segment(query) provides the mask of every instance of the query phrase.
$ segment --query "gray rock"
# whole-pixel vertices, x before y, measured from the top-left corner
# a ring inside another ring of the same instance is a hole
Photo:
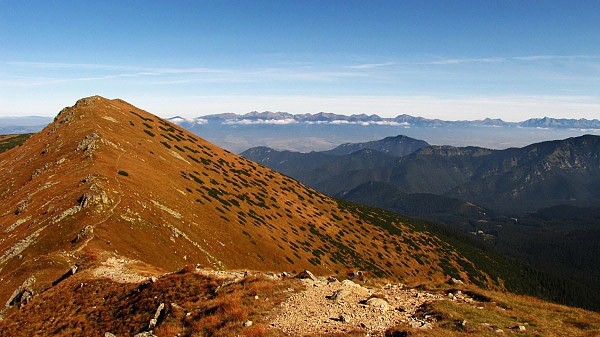
[[[244,328],[245,327],[248,327],[253,325],[253,322],[251,320],[247,320],[247,321],[243,323]]]
[[[296,278],[301,279],[309,279],[313,281],[317,281],[317,279],[310,271],[306,270],[303,271],[296,275]]]
[[[160,317],[165,307],[165,303],[161,303],[157,309],[155,313],[154,318],[150,320],[148,327],[149,330],[152,330],[158,323]]]

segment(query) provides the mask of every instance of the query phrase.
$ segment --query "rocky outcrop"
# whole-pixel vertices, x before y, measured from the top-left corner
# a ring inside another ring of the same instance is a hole
[[[8,307],[15,307],[20,308],[28,303],[37,294],[32,287],[36,280],[35,276],[32,276],[25,281],[24,281],[22,285],[15,289],[15,290],[7,302],[5,306]]]
[[[306,270],[304,270],[296,275],[296,278],[301,279],[309,279],[313,281],[317,281],[317,279],[310,271]]]
[[[155,313],[153,318],[151,319],[149,323],[148,328],[150,330],[154,329],[158,323],[165,308],[165,304],[163,303],[161,303],[157,309]]]
[[[86,157],[90,157],[92,156],[94,151],[99,148],[99,144],[100,136],[96,133],[94,132],[84,138],[78,145],[75,151],[79,151],[83,152]]]

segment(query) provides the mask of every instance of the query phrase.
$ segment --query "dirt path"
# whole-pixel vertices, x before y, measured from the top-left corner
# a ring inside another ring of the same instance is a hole
[[[270,319],[271,326],[279,329],[288,335],[300,335],[320,333],[345,333],[355,331],[363,331],[368,336],[382,336],[385,330],[402,322],[414,327],[429,328],[428,323],[414,317],[417,310],[424,303],[442,299],[441,295],[418,291],[414,289],[404,289],[399,285],[388,285],[380,288],[368,289],[350,281],[336,282],[303,280],[306,290],[293,295],[276,310]],[[368,300],[375,297],[382,299]]]

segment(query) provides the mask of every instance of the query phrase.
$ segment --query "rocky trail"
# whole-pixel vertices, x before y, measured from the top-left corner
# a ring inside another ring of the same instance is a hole
[[[396,285],[388,284],[382,287],[366,288],[350,280],[339,281],[334,278],[325,279],[321,278],[307,278],[302,280],[305,286],[305,290],[294,294],[278,308],[274,312],[271,318],[271,326],[291,335],[345,333],[358,331],[365,332],[367,336],[381,336],[388,328],[404,323],[415,328],[433,328],[429,321],[417,317],[417,311],[423,304],[443,299],[442,295],[419,291],[405,288],[400,284]]]

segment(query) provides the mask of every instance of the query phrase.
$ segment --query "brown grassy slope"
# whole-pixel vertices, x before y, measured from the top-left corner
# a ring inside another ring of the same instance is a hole
[[[156,283],[128,284],[115,283],[109,280],[88,280],[75,276],[44,293],[26,306],[0,323],[0,336],[104,336],[105,332],[110,332],[118,336],[132,336],[137,333],[148,330],[148,324],[162,303],[165,307],[154,333],[160,336],[170,337],[180,334],[184,336],[233,336],[237,335],[252,336],[269,336],[266,332],[268,324],[265,320],[266,313],[292,293],[291,289],[298,289],[302,286],[298,280],[270,280],[263,277],[249,277],[216,290],[225,281],[185,271],[163,276]],[[250,318],[254,324],[246,329],[242,324]]]
[[[8,135],[0,135],[0,153],[20,145],[32,135],[30,134],[10,134]]]
[[[442,268],[454,270],[467,280],[463,266],[470,265],[453,247],[424,232],[415,231],[410,224],[388,220],[374,221],[380,215],[374,214],[368,218],[289,178],[224,150],[155,116],[118,99],[111,100],[96,96],[79,100],[73,107],[65,108],[50,125],[19,147],[0,154],[0,230],[0,275],[3,285],[0,290],[0,303],[4,303],[13,290],[31,276],[35,276],[39,290],[61,275],[86,252],[109,252],[171,271],[185,264],[198,263],[219,269],[240,268],[276,271],[310,269],[318,273],[339,273],[351,268],[367,269],[378,275],[403,279],[407,282],[438,281],[447,278]],[[386,222],[387,230],[380,225],[380,221]]]

